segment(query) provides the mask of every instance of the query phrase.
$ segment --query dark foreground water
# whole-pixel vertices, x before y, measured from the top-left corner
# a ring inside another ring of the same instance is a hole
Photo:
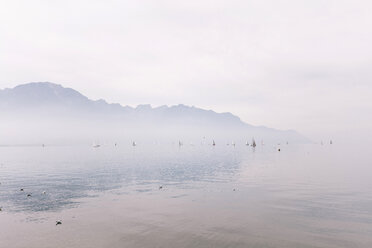
[[[17,247],[31,248],[56,247],[217,247],[365,247],[372,247],[372,154],[362,147],[348,147],[339,144],[327,145],[281,145],[281,152],[277,150],[278,146],[260,145],[254,149],[241,144],[234,146],[218,145],[195,145],[139,144],[135,147],[126,144],[108,144],[96,149],[89,146],[0,147],[0,241],[0,247],[12,248]],[[63,225],[56,225],[56,220],[61,220]]]

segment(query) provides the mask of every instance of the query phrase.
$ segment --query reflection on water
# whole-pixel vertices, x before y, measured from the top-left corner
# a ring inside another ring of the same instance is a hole
[[[37,211],[54,210],[76,204],[76,200],[86,197],[99,196],[98,192],[121,188],[121,193],[127,193],[131,190],[138,192],[149,192],[153,190],[158,190],[159,185],[163,184],[176,186],[178,188],[184,188],[195,187],[194,183],[209,182],[226,182],[231,180],[240,163],[234,150],[224,153],[214,150],[203,149],[201,150],[172,147],[166,150],[161,147],[137,147],[129,149],[108,146],[97,149],[86,147],[21,147],[3,148],[1,175],[0,179],[2,183],[0,199],[9,211]],[[33,197],[26,197],[30,192]]]
[[[141,144],[135,147],[120,145],[108,145],[97,148],[77,146],[15,147],[0,147],[0,236],[0,247],[51,247],[47,244],[53,239],[55,247],[66,247],[64,241],[58,239],[60,234],[69,241],[68,247],[169,247],[367,247],[372,247],[372,187],[368,157],[366,152],[356,149],[351,151],[336,145],[321,146],[317,145],[282,145],[280,153],[275,147],[268,145],[253,148],[242,145],[230,146],[195,145],[191,146]],[[63,224],[55,228],[55,219],[63,219]],[[25,234],[21,239],[16,235],[20,229]]]

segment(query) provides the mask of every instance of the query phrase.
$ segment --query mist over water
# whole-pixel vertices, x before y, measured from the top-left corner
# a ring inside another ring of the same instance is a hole
[[[97,148],[86,145],[60,146],[0,147],[0,205],[3,209],[0,213],[0,247],[50,247],[51,241],[54,247],[154,247],[370,247],[372,243],[372,186],[368,154],[362,146],[349,147],[339,143],[309,144],[302,145],[290,144],[259,144],[256,148],[237,142],[235,146],[221,142],[212,147],[210,140],[199,139],[192,144],[184,142],[180,147],[178,142],[138,142],[134,148],[131,143],[106,143]],[[62,225],[54,225],[57,219],[62,219]],[[26,235],[19,238],[19,231]]]
[[[320,1],[276,0],[254,1],[239,0],[191,1],[164,0],[160,1],[98,1],[92,0],[56,1],[3,0],[0,7],[0,248],[136,248],[151,247],[191,248],[198,247],[223,248],[372,248],[372,168],[371,158],[372,136],[372,45],[372,1]]]

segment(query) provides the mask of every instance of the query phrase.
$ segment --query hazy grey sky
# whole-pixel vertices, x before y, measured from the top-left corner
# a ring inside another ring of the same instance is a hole
[[[110,102],[133,105],[150,102],[153,106],[180,103],[221,111],[228,111],[238,115],[248,123],[284,129],[295,129],[309,136],[317,137],[338,135],[351,130],[372,131],[372,2],[355,0],[345,1],[308,0],[236,1],[208,1],[204,0],[192,1],[159,0],[155,1],[125,1],[65,0],[61,1],[3,0],[0,4],[0,88],[12,87],[18,84],[34,81],[49,81],[73,88],[93,99],[103,98]]]

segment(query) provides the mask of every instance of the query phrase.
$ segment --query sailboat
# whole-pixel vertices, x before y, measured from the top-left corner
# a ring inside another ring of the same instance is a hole
[[[212,145],[215,146],[216,145],[214,139]]]
[[[99,142],[95,141],[94,141],[92,145],[93,148],[98,148],[102,145],[98,144],[101,142],[97,141]]]
[[[136,142],[134,140],[132,143],[132,146],[136,146]]]
[[[331,146],[333,143],[331,139],[330,142]]]
[[[179,142],[179,146],[182,146],[182,142],[180,140]]]
[[[253,137],[252,142],[252,147],[256,147],[256,143]]]
[[[246,142],[246,146],[249,146],[249,142],[247,140]]]

